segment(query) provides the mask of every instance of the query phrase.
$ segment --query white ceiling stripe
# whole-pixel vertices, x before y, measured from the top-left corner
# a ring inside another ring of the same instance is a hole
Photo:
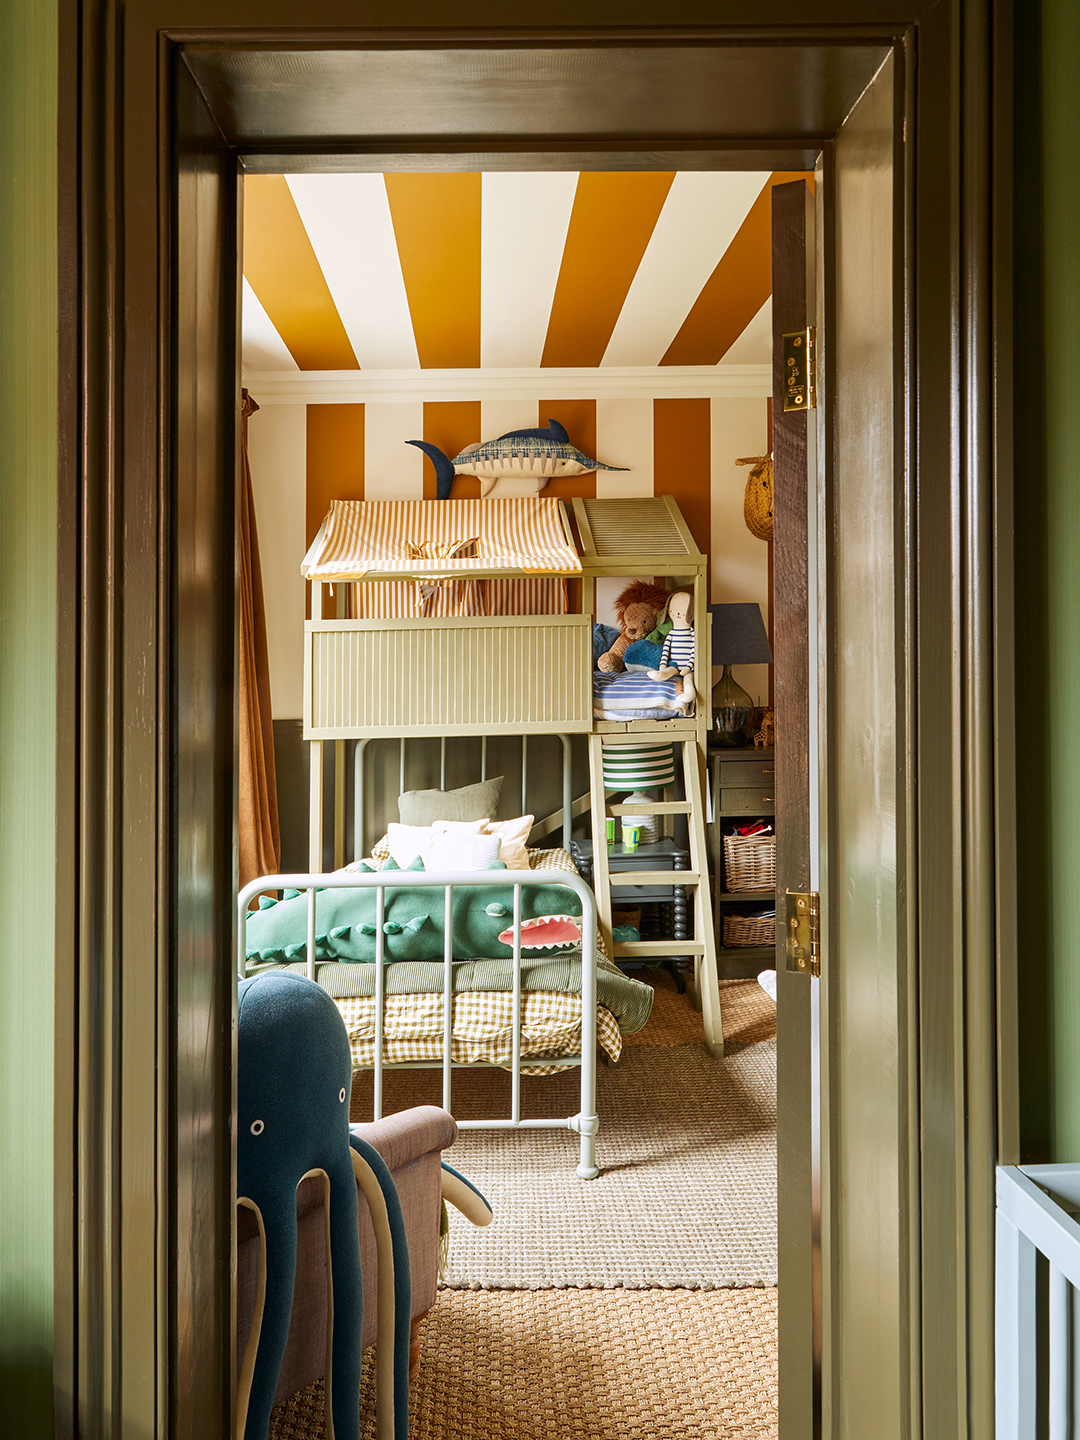
[[[770,297],[721,359],[721,364],[772,364],[772,319]]]
[[[629,291],[601,364],[605,366],[637,366],[658,364],[769,177],[769,172],[678,172]]]
[[[245,374],[250,371],[286,371],[299,372],[298,366],[245,277],[243,281],[242,310],[242,368]]]
[[[365,468],[364,491],[366,500],[421,500],[423,496],[423,452],[405,442],[423,438],[423,403],[417,401],[372,403],[365,405]]]
[[[287,182],[361,369],[419,369],[418,355],[384,179],[381,174],[326,175],[287,175]]]
[[[481,340],[482,367],[531,367],[540,365],[578,179],[576,172],[534,172],[526,173],[485,173],[482,177]]]

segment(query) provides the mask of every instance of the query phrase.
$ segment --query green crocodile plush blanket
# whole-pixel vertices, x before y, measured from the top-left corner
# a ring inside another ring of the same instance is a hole
[[[386,889],[382,925],[385,960],[440,960],[444,953],[445,893],[440,886],[414,887]],[[319,891],[316,898],[316,959],[373,963],[376,955],[377,895],[375,888],[333,888]],[[514,890],[510,885],[493,887],[463,886],[454,888],[452,905],[453,953],[456,959],[512,956],[512,948],[498,939],[513,923]],[[247,922],[245,955],[252,962],[305,960],[308,923],[308,894],[288,891],[280,902],[265,896]],[[533,921],[546,916],[581,916],[581,901],[575,892],[556,883],[528,884],[522,891],[522,921]]]

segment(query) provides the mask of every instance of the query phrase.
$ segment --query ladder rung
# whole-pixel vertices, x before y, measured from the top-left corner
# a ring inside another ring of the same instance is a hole
[[[609,883],[612,888],[619,888],[669,885],[688,886],[700,884],[700,876],[698,872],[689,870],[643,871],[623,871],[609,875]]]
[[[651,725],[647,722],[613,722],[595,721],[594,732],[603,735],[605,744],[637,744],[645,740],[673,740],[682,741],[694,738],[696,731],[696,721],[664,721]],[[629,729],[628,724],[642,725],[641,729]]]
[[[615,958],[628,958],[654,956],[689,955],[703,955],[706,949],[702,941],[669,939],[661,941],[645,941],[618,943],[613,946]]]
[[[632,804],[611,805],[607,807],[612,815],[635,814],[690,814],[692,809],[691,804],[686,801],[675,801],[673,802],[643,802]]]

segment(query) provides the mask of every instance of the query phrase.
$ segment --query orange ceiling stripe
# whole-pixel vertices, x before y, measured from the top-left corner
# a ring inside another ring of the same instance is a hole
[[[358,363],[284,176],[276,175],[248,175],[244,179],[243,273],[300,369],[359,369]]]
[[[480,362],[481,304],[481,173],[387,174],[384,178],[421,368],[479,368]]]
[[[628,292],[675,177],[674,172],[583,172],[579,177],[541,364],[545,367],[599,367]]]
[[[774,185],[805,179],[813,190],[813,174],[806,172],[775,172],[767,182],[726,251],[715,268],[679,331],[661,360],[661,365],[715,365],[720,361],[771,295],[771,190]]]

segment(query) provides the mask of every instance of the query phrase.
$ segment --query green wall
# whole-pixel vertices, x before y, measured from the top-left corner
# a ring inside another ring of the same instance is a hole
[[[1019,705],[1021,904],[1019,949],[1023,1144],[1025,1159],[1080,1161],[1080,787],[1080,395],[1074,358],[1080,327],[1080,181],[1074,121],[1077,64],[1080,60],[1080,7],[1075,0],[1018,0],[1016,22],[1017,106],[1017,284],[1017,660]]]
[[[52,1433],[52,1217],[53,955],[56,513],[56,267],[57,21],[55,0],[4,0],[0,5],[0,934],[0,1200],[0,1431],[29,1440]]]

